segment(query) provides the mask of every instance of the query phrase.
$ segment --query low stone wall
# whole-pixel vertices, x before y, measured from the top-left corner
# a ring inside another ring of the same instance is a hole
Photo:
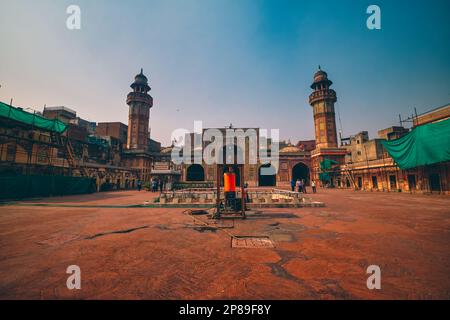
[[[302,193],[278,189],[259,189],[251,190],[251,189],[247,191],[249,199],[248,206],[258,206],[262,207],[266,206],[279,207],[283,206],[290,207],[288,206],[296,207],[314,203],[319,204],[318,202],[312,202],[310,199],[304,198]],[[188,189],[184,190],[163,192],[157,201],[161,204],[215,204],[217,196],[217,192],[216,189]],[[241,198],[241,191],[236,191],[237,198]],[[225,198],[222,190],[220,197]]]
[[[212,190],[204,190],[200,191],[188,190],[181,191],[163,192],[159,198],[159,201],[161,204],[170,203],[176,204],[181,203],[215,203],[216,199],[216,192]]]

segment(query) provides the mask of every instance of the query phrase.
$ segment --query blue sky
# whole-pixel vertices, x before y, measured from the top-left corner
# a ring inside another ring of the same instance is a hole
[[[373,138],[379,129],[398,124],[398,114],[409,116],[416,106],[419,113],[450,102],[450,1],[362,1],[352,0],[316,1],[204,0],[118,1],[110,0],[68,1],[40,0],[36,1],[0,0],[0,100],[8,102],[12,96],[15,105],[42,110],[43,106],[63,105],[77,110],[79,116],[94,121],[120,121],[126,123],[128,109],[125,99],[134,76],[142,66],[149,79],[154,101],[150,121],[152,138],[170,144],[170,133],[176,128],[193,129],[193,120],[203,120],[205,127],[221,127],[231,123],[244,127],[279,128],[281,139],[314,139],[312,112],[308,102],[312,77],[319,64],[328,72],[338,96],[337,106],[345,136],[367,129]],[[372,3],[381,7],[382,30],[369,31],[366,27],[366,9]],[[82,30],[71,31],[66,28],[66,9],[69,4],[80,5]]]

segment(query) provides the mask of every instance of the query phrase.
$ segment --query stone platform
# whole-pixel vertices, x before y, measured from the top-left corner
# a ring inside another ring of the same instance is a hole
[[[302,193],[289,191],[278,189],[249,189],[247,192],[250,200],[247,204],[247,207],[252,208],[290,208],[313,207],[323,207],[325,206],[323,202],[313,201],[309,198],[305,197]],[[204,207],[208,205],[214,206],[217,198],[217,193],[216,189],[187,189],[180,191],[167,191],[162,193],[158,198],[154,199],[153,205],[158,205],[162,207],[169,207],[183,205],[195,207]],[[241,192],[237,191],[237,198],[241,198]],[[224,198],[223,191],[219,197]]]

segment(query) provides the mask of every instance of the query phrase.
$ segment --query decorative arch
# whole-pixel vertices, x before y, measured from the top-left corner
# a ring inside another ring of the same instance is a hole
[[[186,177],[186,181],[204,181],[205,179],[205,174],[204,169],[201,165],[197,164],[192,164],[187,168]]]
[[[291,173],[292,180],[296,181],[297,179],[304,180],[307,185],[309,185],[310,175],[310,171],[308,166],[302,162],[298,162],[292,169],[292,175]]]
[[[258,170],[258,185],[261,186],[276,186],[276,171],[274,167],[269,163],[268,163],[261,165]],[[269,175],[265,174],[262,174],[262,169],[269,169],[267,170],[270,174]]]

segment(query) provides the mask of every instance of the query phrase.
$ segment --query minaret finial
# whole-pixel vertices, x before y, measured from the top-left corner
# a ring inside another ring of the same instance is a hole
[[[321,66],[319,64],[318,69],[321,70]]]
[[[141,68],[141,70],[140,74],[143,74],[143,68]]]

